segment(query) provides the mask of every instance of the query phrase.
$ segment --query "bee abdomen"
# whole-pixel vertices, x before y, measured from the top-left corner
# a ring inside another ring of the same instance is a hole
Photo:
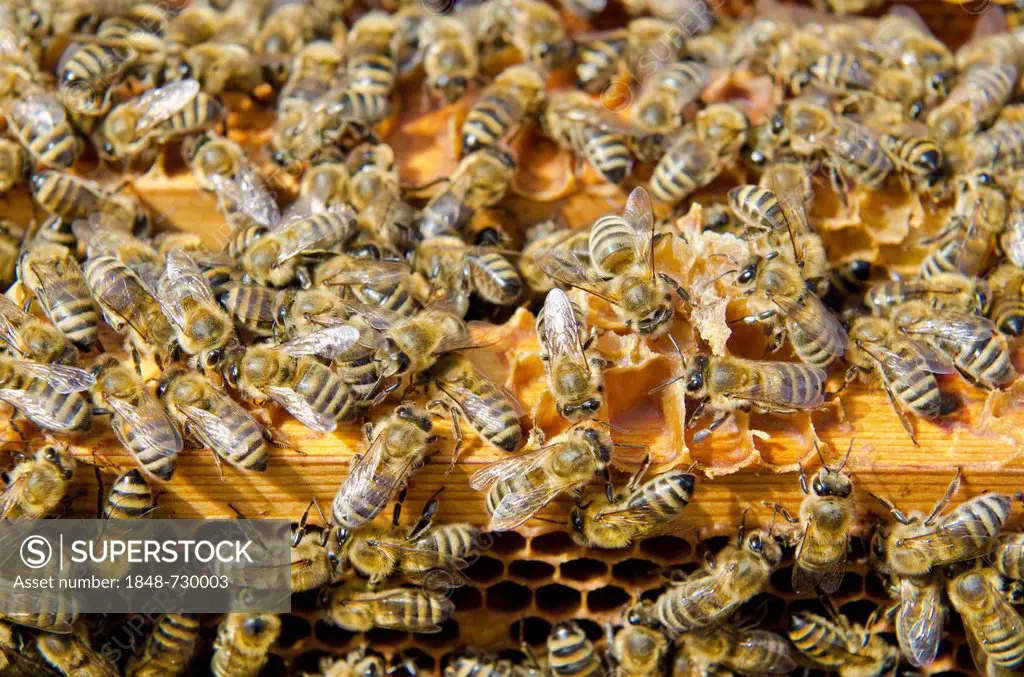
[[[387,56],[376,54],[367,54],[356,57],[349,65],[350,79],[350,88],[356,92],[382,96],[389,95],[395,83],[396,65],[394,61]]]
[[[894,381],[890,384],[897,398],[901,402],[917,415],[924,418],[935,419],[941,414],[942,400],[937,381],[933,375],[922,368],[915,371],[913,375],[901,380]]]
[[[336,421],[345,421],[353,414],[353,398],[351,392],[343,380],[329,368],[317,362],[311,360],[306,363],[305,368],[299,380],[295,385],[295,391],[304,397],[313,409]]]
[[[95,344],[98,338],[99,316],[93,303],[84,276],[75,275],[66,278],[51,288],[47,288],[46,293],[49,297],[58,299],[58,303],[47,308],[50,319],[59,330],[73,342],[80,347],[88,349]]]
[[[748,226],[770,232],[785,230],[786,226],[785,216],[777,197],[773,192],[756,185],[747,185],[731,189],[728,194],[729,205],[733,210]]]
[[[603,673],[603,667],[596,651],[584,632],[574,624],[560,624],[554,627],[548,641],[548,654],[550,668],[554,674],[569,677],[586,677]]]
[[[225,252],[231,257],[236,258],[248,250],[248,248],[267,232],[268,229],[264,226],[257,224],[251,224],[238,230],[228,241],[225,247]]]
[[[986,339],[962,344],[956,352],[954,362],[958,368],[984,387],[995,389],[1006,387],[1016,378],[1016,372],[1011,362],[1005,338],[998,334],[994,334]]]
[[[592,226],[589,239],[589,250],[593,264],[603,272],[614,275],[622,272],[632,266],[636,259],[636,253],[633,241],[633,233],[631,228],[620,215],[606,215],[599,218]]]
[[[1005,536],[1001,544],[996,550],[993,556],[993,566],[1005,577],[1016,580],[1024,580],[1024,534],[1018,533]]]
[[[824,665],[829,666],[835,665],[835,660],[833,653],[835,647],[845,647],[847,641],[829,624],[817,622],[801,613],[796,613],[791,616],[788,634],[795,647],[802,653]]]
[[[610,79],[614,76],[618,68],[618,62],[624,43],[611,41],[599,40],[593,42],[580,51],[580,62],[575,69],[577,81],[582,89],[592,92],[596,91],[605,86]]]
[[[483,147],[497,144],[513,126],[519,121],[514,113],[517,103],[512,93],[499,91],[486,96],[471,109],[461,128],[463,153],[473,152]]]
[[[34,380],[29,385],[27,389],[33,393],[33,398],[40,402],[48,401],[48,418],[42,419],[35,414],[27,411],[23,412],[31,420],[38,425],[51,430],[60,431],[84,430],[90,426],[92,410],[86,398],[79,392],[59,393],[46,382],[41,380]]]
[[[235,433],[235,448],[221,451],[226,453],[229,461],[234,465],[245,470],[262,471],[266,469],[268,457],[268,451],[263,433],[257,424],[242,411],[211,411],[226,423]]]
[[[858,57],[846,52],[839,53],[827,53],[818,58],[809,69],[809,73],[812,79],[830,88],[842,91],[853,89],[867,89],[871,87],[872,81]]]
[[[279,309],[287,300],[287,294],[280,290],[255,285],[229,284],[218,297],[218,301],[232,316],[238,325],[259,336],[273,336],[277,321]]]
[[[943,520],[941,524],[943,529],[966,532],[963,544],[970,547],[972,551],[983,553],[989,551],[988,542],[999,533],[1009,517],[1011,509],[1011,498],[1003,494],[986,494],[965,502],[958,509]]]
[[[199,620],[194,614],[184,614],[166,613],[155,625],[146,647],[146,657],[155,658],[170,656],[190,655],[199,633]]]
[[[609,182],[617,184],[623,181],[630,170],[632,161],[625,139],[621,134],[596,130],[587,130],[583,148],[584,154],[598,172]]]
[[[104,517],[108,519],[114,518],[121,519],[138,519],[144,517],[154,509],[154,498],[151,488],[137,469],[131,469],[116,480],[104,509]]]
[[[645,485],[640,496],[630,501],[630,505],[641,504],[652,506],[659,515],[674,515],[688,505],[694,488],[694,476],[688,473],[670,472],[659,476],[653,481]]]
[[[474,289],[483,300],[499,305],[510,305],[516,301],[522,290],[523,284],[518,272],[502,255],[494,252],[483,252],[468,256]]]

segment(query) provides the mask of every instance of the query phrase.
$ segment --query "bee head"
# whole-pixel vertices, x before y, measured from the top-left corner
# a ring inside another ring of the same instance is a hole
[[[593,398],[578,404],[560,404],[556,405],[556,409],[561,416],[567,420],[574,423],[594,417],[600,409],[602,403],[599,398]]]
[[[782,561],[782,549],[778,543],[769,535],[759,530],[755,530],[746,536],[744,543],[745,548],[750,552],[755,554],[764,559],[772,566],[776,566]]]
[[[852,483],[844,473],[831,471],[826,468],[822,468],[815,476],[811,483],[811,489],[818,497],[831,497],[848,498],[852,492]]]
[[[684,377],[686,390],[687,394],[693,397],[699,397],[705,390],[706,373],[709,365],[709,358],[705,355],[697,355],[693,360],[687,369],[687,373]]]
[[[583,510],[581,506],[577,504],[571,509],[569,523],[574,532],[578,534],[582,534],[584,529],[584,519]]]
[[[36,457],[38,461],[46,463],[55,467],[68,480],[72,479],[75,474],[75,462],[72,456],[68,452],[67,448],[50,443],[48,443],[37,452]]]
[[[413,423],[423,431],[428,433],[432,430],[433,424],[431,417],[426,411],[418,411],[413,407],[406,405],[400,405],[394,412],[399,419]]]
[[[383,343],[380,349],[385,362],[390,365],[385,371],[385,376],[392,376],[406,373],[410,367],[411,361],[408,355],[398,347],[397,343],[392,338],[386,338]]]

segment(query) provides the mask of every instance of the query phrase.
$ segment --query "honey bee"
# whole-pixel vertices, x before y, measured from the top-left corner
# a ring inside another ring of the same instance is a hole
[[[511,185],[516,166],[516,159],[511,153],[495,147],[487,147],[464,156],[449,177],[447,187],[435,195],[424,208],[420,217],[419,230],[424,240],[442,236],[457,236],[469,217],[478,210],[495,205],[504,197]]]
[[[5,289],[10,287],[16,279],[17,264],[21,239],[17,229],[8,221],[0,219],[0,283]]]
[[[935,245],[921,264],[921,277],[929,278],[939,273],[959,272],[969,276],[981,275],[996,247],[996,240],[1005,228],[1009,213],[1009,201],[1005,193],[995,185],[994,177],[986,172],[975,172],[958,179],[959,191],[945,227],[937,235],[921,240],[922,244]]]
[[[829,605],[834,620],[829,620],[819,615],[803,611],[792,614],[789,625],[789,637],[798,651],[825,669],[837,671],[841,677],[879,677],[893,673],[899,665],[899,652],[871,628],[872,621],[867,628],[852,622]]]
[[[904,184],[904,188],[909,191],[915,189],[927,195],[935,195],[931,190],[945,168],[946,158],[942,148],[927,129],[921,126],[904,123],[897,126],[889,127],[878,136],[882,144]]]
[[[40,87],[33,87],[19,95],[17,99],[3,103],[2,107],[10,132],[30,155],[37,165],[61,168],[72,167],[82,147],[67,117],[64,107],[51,92]]]
[[[269,232],[281,223],[281,215],[275,199],[268,189],[265,177],[251,163],[242,162],[234,167],[234,174],[230,176],[215,171],[207,175],[217,197],[218,210],[235,229],[224,244],[224,252],[230,259],[238,259]]]
[[[278,111],[284,111],[314,102],[329,91],[333,86],[337,73],[344,65],[345,53],[331,42],[324,40],[317,40],[304,45],[294,58],[289,75],[278,97]]]
[[[722,356],[696,355],[686,367],[683,374],[658,388],[662,389],[679,380],[684,381],[686,397],[698,400],[687,424],[689,428],[694,428],[708,407],[716,414],[708,426],[694,435],[694,442],[699,443],[730,419],[734,411],[754,411],[778,414],[788,414],[818,408],[825,400],[825,382],[827,375],[823,369],[812,365],[771,361],[758,361]]]
[[[47,664],[66,677],[116,677],[120,673],[115,666],[91,647],[88,634],[83,627],[79,632],[66,634],[42,633],[36,639],[36,649]]]
[[[927,515],[905,515],[887,500],[876,497],[891,514],[897,524],[879,527],[871,540],[871,556],[880,572],[895,578],[901,601],[896,627],[900,647],[913,665],[921,667],[932,662],[937,654],[942,633],[942,586],[933,573],[939,567],[983,556],[995,546],[995,539],[1008,517],[1010,510],[1010,496],[998,494],[988,494],[968,500],[944,516],[941,515],[959,488],[961,475],[959,469],[944,495]]]
[[[729,163],[735,159],[746,140],[749,126],[745,114],[737,108],[728,104],[712,104],[698,114],[692,126],[688,126],[677,136],[664,153],[656,152],[657,164],[651,177],[650,190],[653,197],[660,202],[671,205],[678,204],[699,188],[711,183]]]
[[[256,614],[231,613],[223,619],[218,627],[210,669],[214,677],[256,677],[266,663],[270,655],[269,651],[276,641],[281,631],[281,620],[276,614]]]
[[[143,282],[133,270],[113,256],[102,255],[86,259],[84,271],[85,281],[105,320],[116,332],[127,336],[131,348],[133,360],[136,365],[140,364],[140,354],[153,354],[158,364],[162,364],[170,355],[174,340],[174,333],[156,298],[151,291],[152,287]]]
[[[595,222],[590,233],[590,265],[585,264],[570,252],[554,249],[540,255],[537,262],[554,282],[579,288],[612,304],[627,327],[635,326],[641,335],[657,338],[668,331],[676,314],[669,289],[674,290],[684,301],[689,302],[689,295],[675,280],[663,273],[655,274],[653,254],[655,220],[650,195],[642,188],[636,188],[629,196],[622,216],[608,215]]]
[[[385,665],[384,659],[380,656],[368,652],[366,646],[362,646],[341,658],[325,657],[321,659],[320,671],[323,677],[389,677],[397,672],[396,668],[389,670]]]
[[[98,183],[65,172],[46,170],[35,173],[30,180],[33,196],[42,208],[61,219],[66,224],[71,224],[78,220],[88,220],[95,213],[103,214],[105,223],[114,223],[126,230],[140,231],[148,228],[148,219],[139,202],[118,191],[112,191]]]
[[[227,314],[217,303],[212,288],[191,256],[180,250],[173,250],[166,256],[166,269],[160,280],[157,295],[161,307],[174,327],[174,334],[180,348],[189,356],[193,365],[206,370],[218,369],[227,355],[238,343],[233,324]]]
[[[954,70],[954,57],[948,46],[933,35],[919,14],[908,6],[891,7],[889,12],[876,23],[871,36],[872,42],[887,63],[909,72],[918,79],[928,83],[929,95],[925,103],[931,106],[938,98],[949,94],[945,89]]]
[[[283,221],[245,250],[239,262],[246,274],[256,283],[279,287],[287,285],[297,277],[305,289],[310,286],[309,274],[301,266],[304,254],[311,250],[325,250],[344,243],[353,235],[355,228],[355,214],[348,207],[342,206],[324,212]]]
[[[957,79],[957,84],[942,103],[928,113],[926,122],[938,138],[946,140],[974,132],[994,119],[1013,93],[1019,74],[1016,64],[982,64],[971,67]]]
[[[488,531],[502,531],[514,529],[527,521],[562,493],[577,491],[597,473],[606,471],[611,458],[613,443],[607,430],[590,420],[573,427],[546,443],[539,430],[535,430],[526,446],[528,450],[514,457],[497,461],[486,466],[471,476],[470,485],[476,491],[487,490],[486,505],[490,519]]]
[[[892,310],[891,319],[898,331],[908,335],[930,341],[946,354],[963,377],[976,386],[992,390],[1007,387],[1017,376],[1010,359],[1008,344],[990,320],[979,315],[953,310],[939,310],[929,307],[926,302],[918,300],[905,302]]]
[[[254,41],[254,51],[264,64],[263,68],[272,86],[278,88],[286,83],[290,74],[289,66],[292,60],[301,50],[306,43],[314,38],[316,27],[315,13],[307,3],[284,3],[273,8],[263,20]]]
[[[257,285],[242,284],[233,281],[226,284],[217,295],[218,302],[232,317],[238,326],[257,336],[270,337],[282,330],[278,322],[282,309],[290,305],[295,291],[278,289]]]
[[[736,542],[730,544],[708,561],[705,567],[668,589],[656,599],[651,610],[651,617],[673,636],[719,624],[728,618],[738,607],[758,593],[767,585],[771,575],[782,560],[782,550],[770,531],[756,530],[747,533],[744,514]]]
[[[339,254],[321,263],[314,271],[313,281],[316,286],[339,287],[341,291],[345,291],[357,302],[365,305],[381,307],[388,311],[410,317],[420,310],[421,306],[414,296],[409,283],[410,268],[403,262],[358,257],[351,254]]]
[[[497,45],[511,44],[520,54],[524,61],[550,72],[570,59],[574,50],[557,11],[554,7],[538,0],[516,0],[510,3],[491,3],[484,5],[477,29],[484,46],[493,48]]]
[[[476,40],[464,19],[455,17],[441,16],[434,16],[421,22],[419,28],[418,42],[422,54],[418,56],[422,61],[426,78],[426,86],[432,94],[450,104],[455,103],[466,91],[471,83],[478,75],[479,65],[477,55]]]
[[[1017,581],[1024,581],[1024,533],[1017,532],[1003,535],[992,556],[992,565],[1003,577]]]
[[[877,374],[894,410],[908,436],[917,444],[912,425],[904,412],[909,411],[922,418],[934,420],[956,409],[956,401],[940,391],[935,375],[954,373],[954,367],[942,353],[923,342],[897,332],[890,322],[881,318],[860,317],[855,319],[850,329],[850,347],[845,358],[850,365],[844,383],[849,383],[860,374]]]
[[[959,150],[962,155],[965,168],[970,171],[977,170],[995,172],[1010,170],[1020,166],[1024,152],[1024,125],[1018,122],[1010,122],[1003,120],[998,120],[991,128],[973,135],[965,139]]]
[[[105,355],[98,358],[92,369],[96,382],[94,389],[94,401],[103,411],[111,415],[111,428],[121,444],[133,454],[142,469],[159,480],[168,481],[173,476],[178,454],[183,447],[183,440],[177,426],[147,389],[141,378],[128,366],[123,364],[112,355]]]
[[[139,470],[133,468],[121,474],[114,482],[103,509],[103,519],[138,519],[146,517],[155,509],[155,499],[151,488],[145,478]]]
[[[451,600],[435,592],[419,588],[394,588],[378,591],[361,591],[362,583],[358,578],[329,591],[324,619],[349,631],[357,632],[369,630],[375,627],[419,633],[435,633],[441,630],[441,624],[446,621],[454,610],[454,605]]]
[[[352,418],[352,394],[337,373],[310,356],[313,349],[307,343],[281,343],[276,346],[252,345],[226,368],[225,375],[229,383],[237,387],[244,396],[256,402],[264,402],[269,398],[286,410],[307,427],[318,432],[334,431],[338,422]],[[349,332],[353,345],[358,336],[358,332],[353,329]]]
[[[247,161],[244,149],[236,142],[212,131],[207,131],[188,138],[183,144],[183,152],[198,186],[203,190],[214,191],[217,187],[211,176],[216,175],[229,179],[235,176]]]
[[[694,631],[686,633],[680,638],[681,649],[688,653],[691,662],[709,671],[714,665],[726,668],[740,674],[778,674],[789,673],[797,667],[788,641],[783,635],[766,630],[725,627],[704,631]]]
[[[18,262],[18,279],[22,285],[42,307],[46,315],[59,331],[81,349],[88,350],[97,344],[99,316],[89,293],[89,288],[79,265],[70,251],[59,245],[41,245],[25,250]]]
[[[544,362],[550,390],[556,401],[556,411],[573,424],[596,416],[603,403],[603,387],[601,369],[605,364],[603,358],[587,355],[594,339],[594,335],[588,335],[582,311],[570,301],[563,291],[556,288],[548,292],[544,307],[537,317],[536,327],[542,348],[540,357]]]
[[[663,632],[646,624],[646,614],[652,602],[647,601],[626,608],[622,613],[626,624],[613,634],[610,623],[606,624],[607,655],[612,665],[611,677],[642,677],[653,674],[659,674],[669,652],[669,643]]]
[[[1024,624],[1024,620],[1005,597],[1003,590],[1003,580],[996,570],[986,567],[969,569],[952,577],[947,583],[946,588],[952,606],[961,616],[973,660],[979,671],[991,675],[1009,675],[1024,669],[1024,635],[1020,631]]]
[[[787,150],[801,158],[816,158],[826,149],[826,145],[835,133],[836,117],[828,106],[816,97],[804,96],[785,102],[771,117],[766,127],[753,136],[760,136],[761,144],[765,146],[769,154],[779,150]]]
[[[600,656],[593,644],[578,624],[572,621],[562,621],[554,625],[547,640],[549,670],[554,674],[566,677],[597,677],[604,674],[604,666]]]
[[[126,674],[132,677],[171,677],[185,672],[192,658],[199,640],[199,618],[194,614],[167,613],[160,616],[147,640],[141,657],[129,664]]]
[[[632,477],[623,492],[615,493],[611,486],[602,491],[592,491],[585,495],[571,510],[568,522],[570,535],[581,546],[615,549],[626,547],[637,539],[658,535],[678,525],[680,515],[692,497],[696,478],[690,472],[670,471],[640,484],[650,465],[650,456]]]
[[[74,367],[78,360],[78,351],[64,335],[52,325],[40,320],[30,313],[26,312],[5,296],[0,295],[0,339],[15,356],[21,359],[44,363],[55,363]]]
[[[986,279],[992,291],[992,304],[986,313],[1000,331],[1007,335],[1020,336],[1024,331],[1024,269],[1007,262],[999,266],[988,275]]]
[[[831,468],[824,460],[816,442],[814,447],[822,461],[822,467],[809,483],[801,465],[800,486],[806,497],[801,505],[799,518],[793,518],[781,505],[775,507],[791,524],[798,524],[799,537],[792,577],[793,589],[801,594],[816,590],[831,594],[838,590],[845,573],[850,534],[849,530],[855,511],[855,502],[852,496],[853,485],[848,475],[843,472],[853,445],[852,439],[847,454],[839,467]]]
[[[242,470],[264,471],[268,462],[267,434],[245,409],[218,389],[201,373],[185,370],[178,370],[164,374],[157,386],[157,395],[172,418],[184,432],[188,440],[212,449],[219,464],[221,458]]]
[[[401,503],[397,505],[391,529],[365,527],[351,531],[343,528],[338,533],[338,544],[341,566],[347,566],[368,577],[371,588],[376,588],[391,576],[400,573],[407,579],[418,582],[430,578],[432,589],[437,581],[432,578],[432,571],[446,571],[453,586],[461,583],[458,572],[467,566],[466,559],[475,553],[480,534],[476,527],[460,523],[455,524],[433,525],[432,520],[437,508],[437,494],[425,504],[419,519],[412,528],[397,526]]]
[[[228,92],[236,92],[254,95],[265,81],[263,72],[254,61],[252,52],[245,46],[222,40],[218,40],[192,46],[185,50],[177,60],[176,72],[169,80],[193,79],[198,82],[203,93],[212,97]]]
[[[23,415],[39,427],[54,431],[65,432],[76,430],[86,430],[91,426],[92,409],[83,392],[95,385],[95,379],[90,373],[76,367],[53,364],[44,364],[0,358],[0,399],[12,405]]]
[[[603,109],[598,107],[592,98],[578,90],[555,93],[549,99],[541,119],[541,125],[546,135],[565,149],[587,160],[608,183],[619,184],[626,178],[632,168],[632,158],[628,145],[631,131]]]
[[[182,79],[149,91],[126,101],[113,108],[103,121],[99,149],[106,158],[130,163],[138,159],[148,159],[153,158],[156,148],[170,141],[212,127],[224,114],[224,109],[214,98],[200,91],[199,83],[193,79]]]
[[[326,522],[317,502],[312,499],[297,524],[293,523],[291,530],[291,550],[290,585],[293,593],[303,592],[317,589],[337,581],[340,562],[335,530],[323,528],[308,524],[309,512],[314,506]]]
[[[482,439],[502,450],[512,452],[518,447],[523,435],[519,421],[521,410],[518,401],[509,393],[492,382],[484,375],[466,358],[456,354],[450,354],[441,357],[425,375],[429,392],[437,406],[442,406],[451,414],[456,444],[452,454],[454,464],[463,439],[458,421],[460,413]]]
[[[875,314],[886,315],[895,307],[907,301],[923,300],[936,309],[966,312],[984,313],[990,308],[992,291],[989,284],[982,280],[954,272],[937,274],[925,279],[914,278],[884,281],[872,285],[866,294],[865,303]]]
[[[396,55],[398,31],[394,17],[375,11],[364,15],[354,23],[348,34],[347,53],[347,76],[348,86],[361,93],[372,94],[387,97],[393,89],[397,72]]]
[[[381,372],[384,378],[406,374],[419,374],[433,366],[441,355],[470,347],[472,343],[470,327],[456,311],[457,299],[447,297],[426,307],[411,318],[395,313],[389,313],[380,308],[359,307],[358,315],[380,334],[375,356],[381,366]]]
[[[649,80],[643,92],[637,99],[633,113],[633,123],[644,133],[666,135],[679,128],[683,123],[685,109],[698,99],[711,78],[710,70],[701,62],[690,60],[684,60],[661,67]]]
[[[869,127],[838,115],[834,120],[835,124],[832,135],[824,139],[825,152],[828,159],[828,170],[833,187],[843,202],[848,191],[848,182],[851,180],[861,186],[873,189],[882,189],[895,168],[894,163],[879,137]]]
[[[335,524],[348,529],[356,529],[368,523],[383,511],[389,501],[405,487],[410,477],[433,451],[438,437],[432,433],[433,425],[429,412],[411,406],[401,405],[386,419],[378,425],[375,432],[373,427],[367,426],[368,448],[365,453],[353,457],[348,475],[342,483],[332,503],[332,519]]]
[[[75,475],[77,462],[65,446],[46,441],[31,458],[20,457],[13,469],[7,471],[7,482],[0,497],[0,519],[42,519],[53,513],[64,500],[69,486]]]
[[[539,113],[545,97],[545,76],[538,68],[527,65],[513,65],[498,74],[491,85],[486,88],[467,114],[461,126],[462,153],[471,153],[489,146],[496,146],[514,129]]]

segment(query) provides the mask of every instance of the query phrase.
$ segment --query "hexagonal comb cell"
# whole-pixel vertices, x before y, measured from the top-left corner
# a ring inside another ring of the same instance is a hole
[[[546,555],[560,555],[579,548],[567,533],[561,531],[557,531],[541,535],[536,537],[531,540],[531,549],[535,554]]]
[[[555,567],[549,563],[533,560],[516,560],[509,563],[508,570],[509,576],[527,581],[543,581],[551,578],[555,571]]]
[[[323,645],[336,648],[345,646],[351,641],[355,634],[323,621],[318,621],[314,627],[314,634],[318,642]]]
[[[632,584],[649,581],[657,577],[660,567],[652,561],[638,558],[629,558],[613,565],[612,570],[613,577],[628,584]]]
[[[441,630],[436,633],[416,635],[415,639],[418,644],[426,648],[439,648],[447,646],[454,643],[459,638],[459,625],[454,619],[450,619],[441,624]]]
[[[608,571],[608,565],[601,561],[589,558],[582,558],[578,559],[570,560],[559,565],[559,571],[562,578],[569,581],[586,582],[606,575]]]
[[[373,628],[365,633],[366,640],[369,645],[375,647],[395,647],[400,645],[409,638],[409,633],[405,632],[382,628]]]
[[[579,608],[582,597],[581,593],[577,590],[561,584],[555,583],[538,588],[536,592],[536,601],[538,609],[552,614],[562,616],[573,613]]]
[[[504,568],[504,564],[500,560],[485,556],[480,556],[477,560],[469,565],[462,573],[471,581],[482,583],[488,583],[497,579],[502,575]]]
[[[490,552],[499,557],[507,557],[518,553],[525,549],[527,544],[526,538],[515,532],[509,531],[504,532],[490,532],[483,535],[480,540],[480,549],[486,552]]]
[[[465,586],[453,589],[450,598],[455,605],[457,611],[469,611],[479,609],[483,603],[483,596],[480,590],[471,586]]]
[[[281,614],[282,629],[277,642],[277,646],[283,648],[289,648],[295,646],[297,643],[310,636],[312,630],[309,621],[301,617],[291,614]]]
[[[675,536],[658,536],[640,542],[639,549],[642,554],[656,560],[667,563],[675,563],[687,560],[692,552],[692,546],[689,541]]]
[[[587,608],[592,612],[598,613],[611,611],[620,608],[628,603],[631,599],[630,594],[618,586],[608,585],[591,591],[587,595]]]
[[[536,617],[528,617],[524,619],[515,621],[510,628],[509,636],[512,641],[518,643],[521,639],[531,645],[535,646],[544,644],[549,636],[552,624],[542,618]]]
[[[508,581],[503,581],[491,587],[485,593],[487,609],[504,612],[516,612],[529,607],[532,595],[528,587]]]

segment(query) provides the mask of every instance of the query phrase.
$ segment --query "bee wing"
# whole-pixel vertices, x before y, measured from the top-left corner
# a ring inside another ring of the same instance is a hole
[[[835,535],[828,535],[820,533],[813,520],[808,522],[807,526],[797,550],[798,554],[792,574],[792,584],[795,591],[801,594],[819,589],[823,592],[830,594],[835,592],[841,584],[846,571],[848,543],[849,537],[844,533],[840,539],[841,543],[834,559],[824,564],[816,562],[813,570],[802,565],[803,554],[812,549],[819,543],[836,540]]]
[[[210,179],[219,200],[232,202],[245,215],[257,224],[270,228],[276,225],[281,219],[280,211],[276,200],[267,187],[257,168],[247,162],[242,164],[235,176],[228,178],[218,174],[211,174]]]
[[[388,618],[399,619],[416,619],[421,613],[421,608],[428,603],[425,599],[428,595],[421,590],[404,588],[400,588],[379,594],[369,605],[375,607],[377,624],[394,630],[414,631],[420,633],[434,633],[442,630],[440,625],[426,625],[409,622],[388,623],[384,626],[381,621]]]
[[[159,452],[159,459],[175,455],[183,449],[183,440],[175,424],[158,402],[147,392],[143,392],[138,406],[123,399],[111,397],[106,400],[111,409],[130,426],[134,441],[142,445],[145,449]]]
[[[784,216],[791,234],[811,232],[806,213],[804,186],[796,181],[792,173],[783,170],[773,165],[766,170],[768,175],[767,182],[769,190],[775,194],[783,211]]]
[[[45,307],[50,308],[63,306],[69,304],[77,304],[79,300],[69,292],[69,286],[61,282],[71,276],[83,276],[76,260],[68,258],[31,262],[31,269],[40,282],[37,294]]]
[[[18,326],[35,319],[32,315],[24,310],[4,295],[0,293],[0,339],[14,349],[18,351],[19,336]]]
[[[757,363],[761,378],[732,389],[727,393],[727,397],[776,406],[786,409],[813,409],[824,403],[824,385],[827,375],[825,371],[811,365],[801,365],[801,368],[807,370],[807,377],[817,382],[818,386],[814,395],[797,404],[786,394],[791,390],[787,364],[763,361]]]
[[[267,386],[262,389],[265,393],[307,427],[318,432],[333,432],[337,426],[337,421],[315,410],[304,397],[291,388],[272,386]]]
[[[549,291],[545,300],[544,309],[544,335],[543,340],[552,360],[566,358],[577,364],[586,365],[586,359],[583,347],[580,341],[581,333],[573,307],[565,293],[557,287]]]
[[[922,667],[933,662],[937,655],[943,631],[943,611],[941,585],[921,585],[911,579],[904,579],[900,581],[901,603],[896,620],[896,630],[900,647],[911,664],[917,667]]]
[[[348,324],[338,324],[325,327],[319,330],[305,334],[281,344],[277,347],[287,354],[296,357],[313,355],[333,360],[343,355],[360,341],[360,332],[354,327]]]
[[[482,429],[502,429],[505,425],[500,416],[500,410],[489,404],[487,400],[472,389],[464,386],[447,382],[438,381],[440,389],[452,398],[463,411],[469,419],[474,420]],[[491,383],[496,392],[502,394],[517,413],[521,411],[518,400],[503,388]],[[490,382],[484,375],[478,374],[479,379]]]
[[[278,251],[276,261],[280,264],[295,257],[312,248],[316,248],[323,240],[323,231],[318,228],[305,227],[288,229],[289,226],[304,218],[313,218],[312,217],[299,217],[295,220],[283,223],[273,232],[281,233],[287,229],[287,234],[280,237],[281,245]],[[354,211],[346,205],[332,205],[325,213],[336,212],[343,213],[354,226],[356,218]]]
[[[797,665],[788,651],[788,642],[780,642],[776,634],[765,630],[742,631],[737,638],[737,643],[747,651],[741,655],[757,656],[762,657],[762,665],[767,666],[767,674],[782,674],[791,672],[796,669]]]
[[[217,305],[212,289],[196,263],[189,254],[179,249],[174,249],[167,254],[164,274],[160,278],[158,286],[158,299],[164,311],[173,322],[179,326],[186,324],[184,309],[185,302]]]
[[[650,270],[652,277],[654,273],[653,262],[653,250],[655,219],[651,198],[647,190],[639,186],[632,191],[627,200],[623,214],[624,219],[632,228],[635,248],[638,254],[638,259],[646,269]]]
[[[511,476],[522,476],[544,465],[552,453],[558,452],[558,444],[553,444],[508,458],[490,463],[474,473],[470,480],[470,487],[477,491],[481,491],[500,479]]]
[[[991,320],[981,316],[953,311],[936,311],[935,316],[913,323],[903,328],[907,333],[931,335],[940,339],[952,341],[957,343],[983,341],[988,339],[995,335],[997,330]]]
[[[948,357],[923,341],[917,341],[909,339],[901,343],[910,351],[910,356],[901,354],[880,343],[863,344],[863,348],[880,362],[887,379],[893,382],[897,382],[908,387],[912,387],[916,373],[922,369],[933,374],[952,374],[956,371]]]
[[[388,541],[379,543],[378,548],[384,552],[386,556],[395,561],[401,560],[405,565],[418,569],[441,568],[456,570],[465,568],[468,564],[465,559],[453,554],[440,552],[435,548],[419,541],[403,543],[394,541]]]
[[[56,364],[44,364],[27,361],[13,361],[17,369],[35,378],[46,381],[50,387],[59,393],[67,393],[83,391],[95,385],[95,377],[89,372],[80,368]]]
[[[825,341],[825,347],[832,356],[841,357],[844,353],[848,344],[848,337],[842,326],[831,311],[825,307],[817,296],[809,292],[804,292],[799,302],[787,296],[774,295],[770,298],[783,312],[788,318],[796,323],[803,331],[809,335]]]
[[[40,136],[51,132],[60,125],[67,123],[66,112],[61,104],[44,91],[31,93],[27,98],[12,101],[9,111],[18,128],[32,129],[33,134]]]
[[[567,252],[556,249],[550,249],[539,254],[536,259],[537,265],[556,283],[580,289],[614,305],[618,303],[611,290],[603,279],[592,268],[582,261],[573,252]]]
[[[554,481],[551,477],[543,485],[531,487],[528,491],[517,491],[506,494],[495,508],[488,527],[489,531],[505,531],[517,528],[546,506],[560,494],[573,489],[578,482],[574,477],[561,477]]]
[[[135,130],[140,135],[148,133],[157,125],[167,120],[189,103],[200,91],[199,82],[193,79],[183,79],[149,91],[139,96],[133,102],[125,103],[143,111],[136,123]]]
[[[53,405],[48,397],[35,394],[30,391],[14,389],[0,389],[0,400],[6,401],[18,409],[27,417],[45,427],[58,430],[66,429],[66,422],[58,420],[54,417]]]
[[[232,450],[237,446],[238,441],[237,436],[224,420],[206,410],[190,405],[180,404],[176,407],[188,420],[201,440],[205,444],[220,457],[228,459]]]
[[[323,280],[322,284],[326,286],[362,284],[396,284],[406,279],[412,270],[406,263],[395,261],[380,261],[368,260],[358,262],[352,270],[340,271]]]

